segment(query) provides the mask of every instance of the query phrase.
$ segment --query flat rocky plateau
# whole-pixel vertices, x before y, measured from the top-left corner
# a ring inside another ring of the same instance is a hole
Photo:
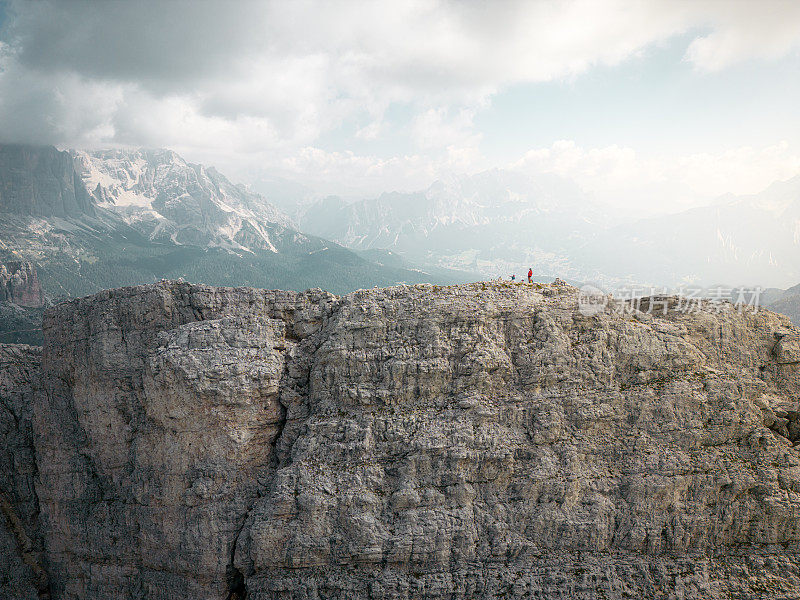
[[[643,312],[628,313],[613,299],[594,316],[578,311],[578,290],[570,286],[485,283],[448,287],[426,285],[365,290],[339,297],[317,290],[297,293],[165,282],[104,292],[58,305],[45,312],[43,350],[11,345],[0,346],[0,598],[102,600],[432,599],[795,599],[800,597],[800,445],[800,333],[784,316],[721,304],[686,313],[675,298],[642,303]]]

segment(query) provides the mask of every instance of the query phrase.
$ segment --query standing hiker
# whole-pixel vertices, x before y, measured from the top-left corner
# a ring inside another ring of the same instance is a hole
[[[532,283],[532,277],[533,273],[532,268],[529,268],[528,275],[528,283]]]

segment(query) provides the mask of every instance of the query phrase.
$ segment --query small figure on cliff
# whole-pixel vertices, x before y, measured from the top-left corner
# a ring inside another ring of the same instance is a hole
[[[528,283],[532,283],[532,277],[533,273],[532,268],[529,268],[528,275]]]
[[[511,282],[514,282],[515,280],[515,274],[512,274],[510,277]]]

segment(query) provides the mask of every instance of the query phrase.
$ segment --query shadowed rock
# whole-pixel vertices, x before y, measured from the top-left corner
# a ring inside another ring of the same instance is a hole
[[[32,428],[33,395],[37,392],[40,381],[41,349],[28,346],[0,344],[0,597],[18,600],[31,600],[48,597],[48,578],[44,566],[41,537],[38,525],[38,505],[34,488],[36,470]]]
[[[60,151],[51,146],[32,146],[8,144],[0,144],[0,213],[10,213],[42,217],[77,217],[96,214],[95,206],[73,166],[73,159],[69,153]]]

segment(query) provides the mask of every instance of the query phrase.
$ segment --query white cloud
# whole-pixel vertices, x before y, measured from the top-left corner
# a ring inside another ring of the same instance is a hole
[[[302,149],[345,120],[356,121],[361,139],[371,139],[392,129],[376,126],[392,103],[412,104],[418,122],[431,125],[431,134],[418,129],[414,136],[423,148],[467,148],[473,145],[471,114],[499,90],[519,82],[540,82],[574,76],[596,65],[614,65],[671,36],[703,28],[685,56],[702,70],[718,69],[748,58],[777,58],[795,49],[800,35],[799,4],[780,2],[657,1],[646,2],[575,0],[558,2],[460,3],[440,1],[376,2],[172,2],[162,3],[12,2],[0,77],[0,121],[19,123],[2,135],[31,131],[36,140],[79,146],[88,142],[191,146],[202,152],[214,152],[218,144]]]
[[[733,0],[722,4],[725,10],[711,10],[714,6],[705,6],[706,18],[713,30],[709,33],[693,40],[687,49],[686,58],[700,70],[717,71],[737,63],[751,59],[778,59],[800,48],[800,3],[793,0],[782,0],[767,2],[752,2],[748,0]]]
[[[760,148],[746,147],[735,148],[716,153],[693,154],[678,156],[642,156],[631,148],[612,146],[600,148],[584,148],[569,140],[561,140],[546,148],[532,149],[509,168],[532,175],[552,173],[573,180],[604,203],[651,213],[673,211],[707,203],[724,194],[755,194],[775,181],[788,179],[800,174],[800,150],[786,142]]]
[[[473,123],[476,110],[464,108],[451,111],[445,108],[431,108],[417,115],[412,124],[412,137],[418,147],[423,149],[457,147],[463,147],[476,148],[480,140],[480,135],[474,132]]]
[[[788,142],[784,141],[777,144],[760,148],[746,146],[728,150],[715,154],[693,154],[676,160],[671,166],[671,177],[678,177],[694,190],[709,195],[720,195],[725,193],[752,194],[759,192],[773,182],[788,179],[800,174],[800,152],[796,147],[792,148]]]
[[[693,36],[684,55],[700,72],[717,71],[742,61],[778,59],[797,50],[800,39],[800,2],[767,2],[575,0],[557,2],[457,3],[442,1],[376,2],[172,2],[163,3],[13,2],[0,47],[0,139],[78,147],[110,145],[168,146],[195,160],[217,165],[232,176],[270,171],[332,192],[369,195],[392,189],[414,191],[451,172],[473,172],[489,167],[479,149],[483,137],[475,122],[496,93],[516,84],[572,78],[598,65],[617,65],[678,34]],[[720,153],[654,156],[620,145],[584,148],[574,142],[562,141],[529,152],[513,168],[532,173],[555,173],[571,179],[609,203],[659,210],[692,205],[726,192],[748,193],[800,172],[797,147],[785,143],[757,148],[744,146]],[[384,157],[347,151],[354,140],[343,138],[321,150],[320,138],[345,123],[361,143],[384,140]],[[400,125],[390,109],[399,103],[406,113]]]
[[[554,174],[572,181],[600,203],[613,208],[630,210],[631,214],[644,216],[667,213],[707,204],[726,194],[746,194],[759,192],[774,182],[800,175],[800,148],[785,142],[763,147],[738,147],[716,153],[650,156],[629,147],[615,146],[588,148],[569,140],[560,140],[548,147],[532,149],[518,160],[503,167],[531,176]],[[285,154],[268,152],[234,153],[230,148],[222,147],[219,155],[210,157],[208,162],[224,166],[223,170],[235,179],[240,175],[257,173],[298,181],[324,195],[335,194],[356,198],[376,196],[385,191],[413,192],[426,189],[434,180],[465,173],[473,174],[491,167],[474,147],[453,145],[433,156],[421,153],[401,154],[387,158],[350,152],[329,151],[310,146]]]
[[[373,140],[378,138],[385,127],[384,122],[376,120],[361,128],[354,134],[357,139],[368,140]]]
[[[425,189],[432,181],[456,173],[473,172],[485,167],[482,158],[475,148],[450,146],[434,157],[421,154],[406,154],[385,158],[368,155],[359,155],[349,151],[341,152],[330,152],[314,147],[303,148],[289,156],[278,158],[267,164],[261,163],[262,167],[267,169],[271,175],[301,181],[325,194],[336,194],[355,197],[375,196],[387,191],[399,191],[410,192]]]

